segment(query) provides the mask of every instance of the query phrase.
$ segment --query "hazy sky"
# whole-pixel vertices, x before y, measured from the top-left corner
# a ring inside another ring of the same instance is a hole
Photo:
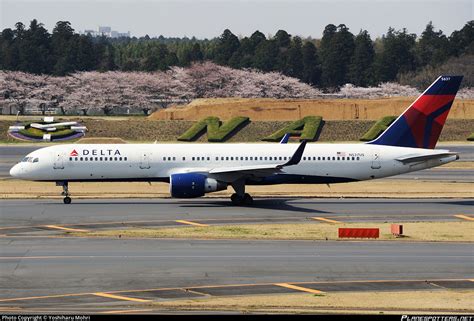
[[[358,33],[360,29],[367,29],[373,38],[385,34],[389,26],[399,29],[406,27],[408,31],[419,35],[430,20],[448,36],[453,30],[460,29],[468,21],[473,19],[473,0],[447,0],[443,1],[411,0],[384,1],[380,0],[351,1],[347,0],[297,0],[293,1],[247,0],[196,1],[188,0],[171,1],[167,0],[102,0],[98,1],[82,0],[62,0],[58,1],[30,0],[0,0],[0,28],[12,28],[17,21],[27,24],[35,18],[44,24],[50,32],[58,20],[69,20],[75,30],[95,29],[99,26],[109,26],[120,32],[130,31],[133,36],[158,35],[183,37],[212,38],[220,35],[224,29],[229,28],[234,34],[248,36],[257,29],[266,34],[275,34],[278,29],[283,29],[293,35],[308,36],[320,39],[324,27],[330,23],[337,25],[344,22],[353,33]]]

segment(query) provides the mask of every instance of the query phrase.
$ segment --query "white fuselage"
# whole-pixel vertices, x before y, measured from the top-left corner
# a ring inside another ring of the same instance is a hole
[[[299,145],[293,144],[195,144],[72,144],[51,146],[37,150],[27,155],[26,160],[19,163],[12,168],[11,175],[22,179],[44,181],[152,181],[156,180],[167,181],[173,173],[200,172],[207,173],[214,169],[224,167],[256,166],[270,164],[284,164],[293,154]],[[308,144],[300,162],[296,165],[284,167],[279,175],[298,179],[285,181],[277,180],[249,181],[248,184],[303,183],[329,183],[380,178],[414,171],[437,166],[456,160],[456,155],[449,155],[441,158],[407,163],[400,162],[397,158],[408,156],[425,156],[447,151],[387,146],[364,144]]]

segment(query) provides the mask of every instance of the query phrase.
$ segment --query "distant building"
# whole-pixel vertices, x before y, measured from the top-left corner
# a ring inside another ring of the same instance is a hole
[[[114,30],[109,26],[99,26],[97,30],[88,29],[83,32],[79,32],[85,35],[89,34],[93,37],[99,37],[103,36],[111,38],[130,37],[130,33],[129,31],[125,32],[119,32]]]

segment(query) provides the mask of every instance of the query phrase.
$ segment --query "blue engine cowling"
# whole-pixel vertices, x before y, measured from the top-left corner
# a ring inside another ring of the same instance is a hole
[[[172,174],[170,178],[170,193],[172,197],[179,198],[194,198],[203,196],[206,192],[212,192],[227,189],[227,184],[223,183],[211,178],[208,178],[206,175],[198,173],[179,173],[177,174]]]

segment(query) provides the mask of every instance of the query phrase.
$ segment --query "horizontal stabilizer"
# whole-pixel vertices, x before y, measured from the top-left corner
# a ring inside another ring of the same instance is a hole
[[[442,153],[426,155],[408,155],[401,157],[395,159],[405,164],[409,163],[426,161],[431,160],[438,159],[451,156],[457,156],[457,160],[459,157],[457,153],[449,152],[446,152]]]

